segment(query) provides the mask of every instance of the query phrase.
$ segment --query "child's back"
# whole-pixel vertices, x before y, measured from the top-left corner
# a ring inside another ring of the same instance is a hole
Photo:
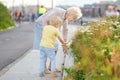
[[[48,26],[45,26],[43,30],[41,43],[40,46],[50,48],[54,48],[54,45],[56,40],[59,35],[59,33],[58,29],[51,25],[46,25]]]

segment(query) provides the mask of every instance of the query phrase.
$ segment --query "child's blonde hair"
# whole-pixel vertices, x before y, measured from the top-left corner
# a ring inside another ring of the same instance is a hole
[[[57,25],[61,25],[63,21],[62,20],[61,18],[57,16],[54,16],[50,18],[49,21],[49,25],[53,25],[53,26],[57,24]]]

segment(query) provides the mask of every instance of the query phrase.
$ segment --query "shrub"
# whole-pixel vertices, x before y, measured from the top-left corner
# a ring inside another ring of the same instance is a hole
[[[9,29],[9,28],[14,26],[14,23],[12,19],[8,9],[0,2],[0,31],[2,31],[8,29]]]
[[[120,80],[120,17],[118,18],[110,17],[112,18],[103,19],[97,22],[92,23],[88,29],[87,31],[81,32],[81,30],[78,31],[73,40],[73,42],[71,46],[73,54],[74,54],[75,63],[73,67],[68,69],[69,71],[67,71],[67,69],[65,70],[72,79],[73,80]],[[69,72],[70,70],[71,72],[71,68],[72,70],[71,74],[74,74],[72,75],[70,75]],[[76,72],[78,72],[82,75],[77,75],[79,74]],[[82,73],[79,72],[83,71],[82,72]]]

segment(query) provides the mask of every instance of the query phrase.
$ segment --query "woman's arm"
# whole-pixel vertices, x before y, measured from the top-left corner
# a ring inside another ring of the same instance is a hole
[[[63,38],[65,42],[67,42],[68,30],[68,26],[67,28],[68,22],[69,21],[64,21],[63,24],[63,29],[62,27],[63,31]]]

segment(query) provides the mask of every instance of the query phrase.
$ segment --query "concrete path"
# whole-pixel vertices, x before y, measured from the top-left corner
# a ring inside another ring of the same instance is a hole
[[[0,80],[62,80],[62,78],[61,73],[58,73],[59,76],[60,74],[60,77],[56,77],[55,79],[51,79],[46,77],[39,77],[39,53],[40,55],[39,51],[31,50],[29,51],[23,56],[19,59],[4,69],[0,72],[1,73]],[[57,64],[56,63],[57,68],[61,69],[64,59],[64,53],[63,53],[61,45],[59,45],[59,47],[58,52],[56,56]],[[74,25],[69,25],[69,34],[68,36],[69,40],[73,37],[74,33],[77,29],[77,28],[79,25],[78,26]],[[73,64],[73,57],[72,59],[71,55],[68,54],[66,57],[65,62],[65,66],[68,67],[72,66]]]

